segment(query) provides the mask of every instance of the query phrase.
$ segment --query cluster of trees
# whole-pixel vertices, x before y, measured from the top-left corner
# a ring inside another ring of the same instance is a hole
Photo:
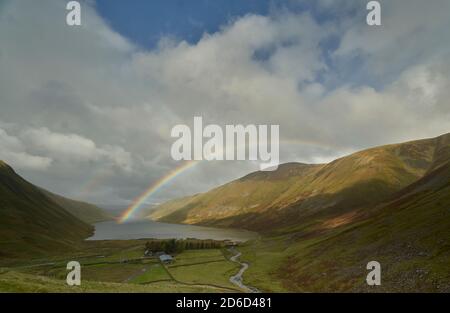
[[[167,253],[177,253],[181,252],[185,250],[202,249],[210,249],[221,248],[225,245],[223,241],[210,240],[188,239],[183,239],[175,240],[177,239],[162,240],[156,240],[147,241],[145,245],[145,249],[153,252],[164,251]]]

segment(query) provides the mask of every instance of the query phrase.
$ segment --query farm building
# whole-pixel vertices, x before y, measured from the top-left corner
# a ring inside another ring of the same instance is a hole
[[[165,264],[169,264],[173,262],[173,257],[171,255],[165,254],[163,254],[159,256],[160,261]]]

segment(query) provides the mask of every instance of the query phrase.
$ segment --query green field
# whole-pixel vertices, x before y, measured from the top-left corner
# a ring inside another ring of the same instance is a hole
[[[140,284],[144,284],[148,283],[161,281],[172,280],[172,278],[164,267],[164,266],[158,263],[153,263],[155,264],[151,264],[144,268],[145,271],[141,274],[140,274],[133,278],[130,282]]]
[[[227,288],[231,288],[239,291],[236,286],[229,282],[230,277],[238,272],[240,267],[238,264],[228,261],[220,250],[212,249],[210,250],[194,250],[186,251],[177,256],[174,264],[167,266],[168,270],[174,279],[180,282],[191,284],[201,284],[219,286]]]
[[[161,264],[158,258],[143,258],[145,240],[130,240],[128,241],[86,241],[83,248],[72,254],[67,254],[18,262],[13,266],[6,267],[8,262],[4,260],[4,266],[0,271],[0,292],[65,292],[69,291],[78,292],[165,292],[220,292],[241,291],[228,281],[230,277],[238,272],[240,266],[228,260],[221,249],[187,250],[175,255],[175,260],[173,264],[167,265]],[[82,287],[68,287],[65,282],[67,273],[66,264],[73,260],[80,262]]]

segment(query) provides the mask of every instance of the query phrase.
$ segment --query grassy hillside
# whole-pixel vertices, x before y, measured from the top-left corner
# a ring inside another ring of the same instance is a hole
[[[111,220],[113,217],[102,209],[94,205],[85,202],[69,199],[42,189],[40,190],[53,201],[62,207],[67,211],[76,217],[83,221],[87,223],[92,224],[103,221]]]
[[[3,162],[0,162],[0,258],[10,257],[35,256],[70,248],[83,239],[89,236],[94,231],[92,227],[75,217],[53,201],[38,188],[25,180],[15,173],[13,169]]]
[[[270,237],[255,243],[247,245],[243,250],[244,259],[252,264],[245,276],[247,282],[268,291],[374,291],[415,292],[419,291],[450,292],[450,210],[450,162],[434,169],[416,182],[392,196],[385,202],[372,207],[361,208],[353,212],[318,218],[313,223],[306,221],[291,229],[284,229],[282,235]],[[367,273],[365,266],[371,259],[380,262],[382,267],[382,286],[370,287],[366,285],[365,280]]]
[[[336,160],[328,164],[311,165],[296,163],[283,164],[275,172],[256,172],[205,193],[168,202],[160,206],[150,215],[152,219],[169,222],[239,227],[255,230],[264,231],[294,226],[300,221],[314,216],[349,212],[358,207],[376,204],[424,176],[428,172],[441,165],[450,153],[450,133],[440,137],[372,148]]]

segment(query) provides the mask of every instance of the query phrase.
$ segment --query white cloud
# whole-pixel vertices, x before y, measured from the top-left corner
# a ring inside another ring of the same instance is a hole
[[[102,162],[109,161],[114,165],[128,171],[132,169],[132,162],[131,155],[121,147],[109,145],[99,147],[90,139],[74,134],[65,134],[52,132],[46,128],[40,128],[38,129],[29,129],[23,132],[22,136],[27,143],[27,146],[39,151],[44,154],[51,156],[53,159],[68,162],[74,161],[89,162],[89,161]]]
[[[53,159],[46,157],[34,155],[27,153],[24,144],[17,138],[8,134],[5,130],[0,128],[0,159],[6,162],[12,166],[20,169],[31,170],[46,170],[50,165]]]
[[[73,134],[68,134],[52,133],[46,128],[40,128],[38,129],[31,129],[24,132],[24,136],[31,145],[40,150],[48,152],[50,154],[58,155],[65,158],[80,160],[99,160],[100,154],[95,144],[92,140]]]

